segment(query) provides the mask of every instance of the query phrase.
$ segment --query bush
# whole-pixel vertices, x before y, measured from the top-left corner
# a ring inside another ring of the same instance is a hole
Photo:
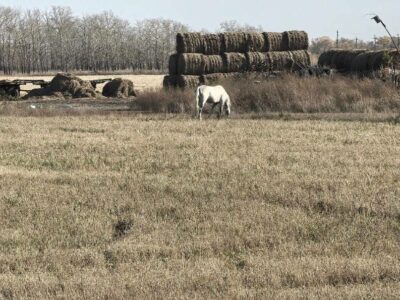
[[[286,75],[281,77],[260,80],[259,78],[250,76],[245,79],[227,79],[221,82],[231,97],[233,112],[240,113],[285,112],[296,113],[343,113],[391,112],[400,110],[400,99],[398,91],[392,84],[375,79],[358,79],[341,76],[321,78],[310,77],[305,79],[294,75]],[[194,89],[180,90],[181,89],[172,89],[147,92],[138,97],[134,105],[134,109],[156,113],[160,112],[177,113],[193,113],[195,105]]]

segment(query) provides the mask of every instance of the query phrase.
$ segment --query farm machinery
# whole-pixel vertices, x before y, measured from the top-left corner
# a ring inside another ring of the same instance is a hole
[[[5,95],[14,98],[19,98],[20,96],[21,91],[28,91],[22,89],[22,86],[28,85],[28,84],[32,85],[39,86],[43,88],[47,87],[50,83],[49,81],[41,80],[30,80],[20,79],[17,79],[13,80],[0,80],[0,95]],[[99,79],[91,80],[89,81],[95,90],[98,84],[102,84],[112,80],[111,78],[106,78],[108,79]]]

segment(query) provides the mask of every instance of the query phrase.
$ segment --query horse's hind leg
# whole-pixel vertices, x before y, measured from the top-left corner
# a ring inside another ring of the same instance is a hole
[[[212,107],[209,114],[209,119],[211,117],[215,108],[218,104],[219,103],[213,103]]]

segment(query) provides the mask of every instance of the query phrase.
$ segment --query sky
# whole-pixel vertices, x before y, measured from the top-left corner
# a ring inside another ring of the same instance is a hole
[[[304,30],[308,32],[311,38],[325,36],[336,37],[336,31],[339,30],[340,36],[355,39],[372,40],[374,35],[379,36],[387,35],[384,28],[370,20],[370,14],[378,14],[394,35],[400,34],[400,23],[397,18],[400,11],[400,0],[272,0],[231,0],[227,1],[215,0],[203,0],[199,1],[187,0],[95,0],[38,0],[0,0],[0,6],[9,6],[17,8],[37,8],[46,10],[54,6],[70,6],[76,16],[81,16],[99,13],[106,10],[113,11],[116,15],[133,23],[148,18],[160,18],[176,20],[188,26],[194,31],[204,29],[211,31],[217,30],[221,21],[234,20],[256,26],[261,26],[267,31]]]

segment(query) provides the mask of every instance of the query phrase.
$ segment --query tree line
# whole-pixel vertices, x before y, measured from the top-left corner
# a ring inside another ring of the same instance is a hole
[[[158,70],[163,71],[167,69],[169,55],[175,51],[175,39],[177,33],[190,31],[189,27],[176,21],[163,19],[146,19],[132,24],[116,16],[111,11],[82,17],[75,17],[70,7],[52,7],[49,11],[33,10],[23,10],[0,6],[0,71],[5,74],[22,73],[44,73],[52,71],[93,71],[140,70]],[[242,25],[236,21],[226,21],[221,23],[218,31],[222,32],[235,31],[264,31],[261,26],[256,27],[246,24]],[[328,38],[320,38],[312,41],[310,50],[316,54],[335,46],[335,42]],[[381,38],[374,44],[357,41],[357,46],[372,48],[387,46],[387,39]],[[341,44],[347,47],[357,47],[348,40],[342,39]]]

